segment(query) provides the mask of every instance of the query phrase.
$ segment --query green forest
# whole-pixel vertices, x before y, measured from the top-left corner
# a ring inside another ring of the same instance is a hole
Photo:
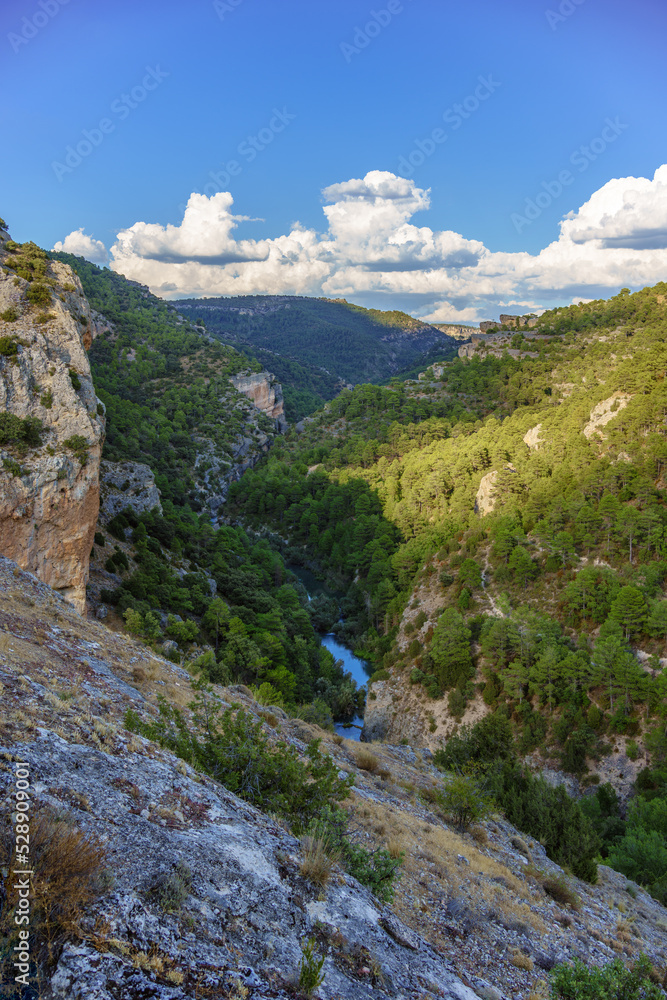
[[[173,303],[183,315],[193,322],[201,323],[222,340],[246,352],[269,351],[303,367],[308,373],[307,380],[299,379],[298,388],[314,390],[322,402],[330,398],[328,381],[331,377],[351,383],[380,382],[413,365],[424,353],[437,345],[450,356],[456,351],[457,342],[445,333],[402,312],[365,309],[340,299],[311,298],[292,296],[238,296],[230,298],[193,299],[178,300]],[[277,373],[277,368],[272,359],[267,365]]]
[[[667,510],[664,491],[667,402],[667,284],[545,314],[523,357],[482,355],[450,362],[438,378],[431,369],[422,380],[359,386],[340,395],[231,489],[230,513],[256,528],[269,527],[348,590],[359,610],[338,627],[342,636],[374,661],[376,682],[390,676],[423,689],[430,700],[446,698],[452,718],[461,720],[471,699],[483,700],[493,716],[509,720],[520,754],[541,752],[544,760],[595,787],[595,769],[618,744],[641,766],[634,803],[626,813],[606,784],[584,802],[600,839],[595,851],[663,898],[665,863],[662,811],[667,793],[667,677],[660,661],[667,638]],[[416,587],[426,581],[438,589],[440,608],[403,621]],[[486,586],[494,588],[501,614],[490,614]],[[486,483],[480,512],[478,496],[483,479]]]

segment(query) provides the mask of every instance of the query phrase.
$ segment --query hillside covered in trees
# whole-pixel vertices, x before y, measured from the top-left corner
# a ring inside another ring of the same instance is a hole
[[[510,724],[518,749],[593,786],[615,746],[639,764],[642,798],[624,827],[613,790],[594,798],[597,822],[616,865],[651,885],[665,873],[663,805],[641,805],[641,801],[667,802],[667,673],[663,670],[667,629],[667,509],[665,502],[667,387],[667,285],[544,314],[536,332],[522,356],[458,358],[420,380],[381,387],[363,384],[338,396],[298,435],[294,434],[233,488],[230,512],[251,526],[268,528],[291,542],[291,554],[316,562],[347,594],[356,609],[339,631],[375,662],[372,698],[385,689],[414,693],[411,704],[432,720],[427,738],[438,745],[475,704]],[[393,713],[400,727],[409,702],[396,700]],[[418,606],[424,587],[436,596],[435,606]]]
[[[380,382],[413,365],[426,352],[436,347],[451,357],[457,346],[456,341],[446,333],[402,312],[365,309],[344,300],[290,296],[238,296],[226,298],[176,300],[173,304],[192,322],[202,323],[224,342],[257,357],[281,378],[284,386],[290,419],[298,419],[333,397],[341,387],[341,383]]]

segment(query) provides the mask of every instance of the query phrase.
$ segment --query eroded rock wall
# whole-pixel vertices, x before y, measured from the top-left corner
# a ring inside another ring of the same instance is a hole
[[[34,418],[42,422],[41,445],[27,449],[3,436],[0,446],[0,552],[62,594],[83,613],[89,559],[99,507],[99,465],[105,425],[104,408],[95,394],[84,343],[91,340],[90,310],[79,281],[67,264],[50,262],[45,276],[51,287],[51,301],[35,306],[25,298],[30,284],[12,270],[0,271],[0,317],[0,339],[4,349],[0,356],[0,410],[21,419]],[[5,252],[3,242],[0,251],[2,262],[11,265],[15,255]]]
[[[236,376],[230,379],[235,388],[253,402],[258,409],[276,422],[276,427],[282,434],[287,428],[287,421],[284,414],[284,404],[282,387],[269,372],[261,372],[247,376]]]

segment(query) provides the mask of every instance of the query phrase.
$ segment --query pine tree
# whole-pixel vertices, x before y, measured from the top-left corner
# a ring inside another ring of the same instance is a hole
[[[514,573],[518,581],[522,583],[526,590],[529,581],[537,574],[537,567],[525,549],[521,546],[517,546],[512,552],[509,559],[509,567]]]
[[[610,611],[610,617],[619,623],[624,630],[625,639],[629,640],[632,635],[640,632],[648,617],[648,611],[644,596],[638,588],[631,586],[626,586],[621,588],[617,596],[612,603]]]
[[[473,674],[472,658],[470,646],[471,634],[460,613],[452,608],[447,608],[440,617],[435,628],[429,654],[431,669],[443,690],[462,684]]]

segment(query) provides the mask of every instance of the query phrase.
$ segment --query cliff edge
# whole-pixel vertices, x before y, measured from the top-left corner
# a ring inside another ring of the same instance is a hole
[[[51,261],[35,244],[15,244],[0,230],[0,480],[0,552],[53,588],[83,613],[89,560],[99,505],[99,465],[105,425],[104,408],[95,394],[86,350],[92,340],[90,309],[78,279],[67,264]]]

